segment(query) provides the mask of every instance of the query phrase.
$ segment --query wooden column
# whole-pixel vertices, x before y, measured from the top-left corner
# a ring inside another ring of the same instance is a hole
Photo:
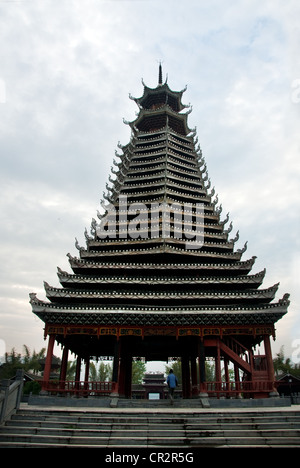
[[[185,360],[183,356],[181,356],[181,377],[182,385],[181,383],[182,389],[182,398],[186,398],[186,383]]]
[[[132,394],[132,357],[131,355],[127,355],[125,359],[125,397],[127,398],[131,398]]]
[[[271,383],[272,387],[270,394],[270,396],[277,396],[279,395],[275,387],[275,377],[273,361],[271,348],[270,339],[269,335],[264,335],[264,345],[267,364],[268,378],[268,379]]]
[[[220,392],[221,388],[221,378],[222,380],[221,373],[221,366],[220,347],[220,340],[218,337],[217,342],[217,355],[215,361],[215,372],[216,384],[216,388],[217,392]],[[220,397],[219,393],[217,393],[218,398]]]
[[[132,356],[131,345],[127,337],[122,337],[119,342],[119,353],[120,359],[118,381],[118,391],[120,397],[131,398],[132,378]]]
[[[84,389],[87,390],[88,390],[89,373],[90,361],[89,356],[87,359],[86,357],[85,364],[85,372],[84,385]]]
[[[64,346],[63,350],[61,367],[60,372],[60,389],[65,389],[65,385],[67,369],[68,356],[69,350],[67,346]]]
[[[197,376],[197,369],[196,356],[193,355],[191,358],[191,374],[192,392],[192,396],[198,395]]]
[[[52,365],[53,352],[55,341],[55,335],[49,335],[48,345],[44,371],[42,388],[43,390],[46,388],[50,378],[50,374]]]
[[[120,349],[120,347],[119,341],[117,341],[117,339],[116,339],[114,347],[114,357],[113,362],[112,381],[114,382],[118,382],[119,370]]]
[[[118,390],[119,396],[124,398],[125,396],[125,363],[123,358],[121,358],[120,361],[120,368],[118,384]]]
[[[113,386],[111,396],[114,397],[118,397],[119,395],[119,383],[120,363],[120,343],[117,337],[115,342],[114,349],[114,354],[113,363],[112,378]]]
[[[119,372],[118,377],[118,388],[119,396],[121,397],[125,397],[125,393],[126,375],[126,355],[124,351],[123,340],[119,340],[120,352]]]
[[[198,346],[199,366],[199,393],[202,394],[206,394],[207,390],[206,384],[206,380],[205,359],[205,353],[204,344],[200,337],[198,342]]]
[[[189,357],[187,355],[183,355],[181,359],[182,367],[182,397],[185,398],[190,398],[191,394],[190,375],[189,361]]]
[[[81,362],[81,358],[78,354],[77,359],[76,365],[75,382],[75,389],[78,390],[79,390],[80,380]]]
[[[120,362],[119,383],[118,387],[119,389],[119,396],[127,398],[131,398],[131,389],[132,367],[132,360],[131,356],[123,356],[122,354]]]

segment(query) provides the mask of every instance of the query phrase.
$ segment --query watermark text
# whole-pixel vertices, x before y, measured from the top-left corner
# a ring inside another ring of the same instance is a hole
[[[184,240],[186,249],[199,249],[203,246],[204,240],[204,203],[183,203],[175,202],[171,203],[163,202],[162,203],[154,202],[147,204],[139,202],[135,203],[128,203],[127,197],[123,195],[119,197],[118,205],[108,204],[101,206],[105,209],[105,213],[96,229],[97,236],[101,239],[154,239],[156,238]]]

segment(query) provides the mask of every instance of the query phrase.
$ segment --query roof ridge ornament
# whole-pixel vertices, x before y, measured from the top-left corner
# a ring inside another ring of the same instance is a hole
[[[160,60],[159,65],[159,72],[158,85],[160,85],[161,87],[162,83],[162,63]]]
[[[158,82],[158,86],[164,86],[162,85],[167,84],[168,78],[168,74],[166,74],[166,78],[165,83],[163,83],[163,79],[162,66],[163,61],[161,59],[159,62],[159,69]]]

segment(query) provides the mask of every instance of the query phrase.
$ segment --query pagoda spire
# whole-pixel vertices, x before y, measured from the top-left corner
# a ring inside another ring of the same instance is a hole
[[[161,86],[162,86],[163,82],[162,75],[162,64],[160,60],[159,65],[159,74],[158,85]]]

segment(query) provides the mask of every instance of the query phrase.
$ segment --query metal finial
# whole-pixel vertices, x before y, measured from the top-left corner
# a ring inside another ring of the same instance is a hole
[[[161,85],[162,85],[162,66],[160,61],[159,66],[159,77],[158,84]]]

